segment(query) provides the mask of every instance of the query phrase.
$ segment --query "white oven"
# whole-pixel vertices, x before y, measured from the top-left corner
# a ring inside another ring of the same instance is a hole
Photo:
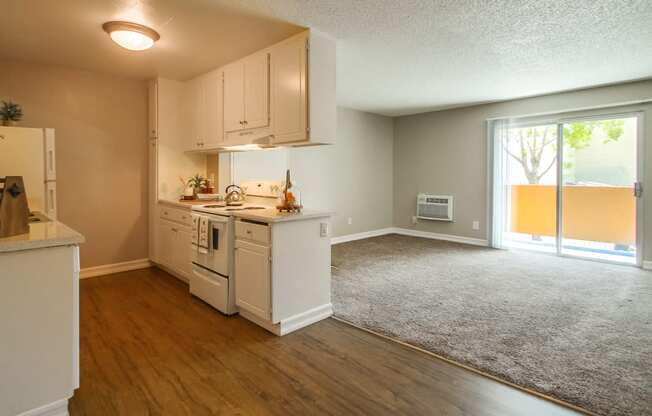
[[[234,297],[234,288],[232,268],[233,262],[233,217],[210,214],[203,212],[192,212],[192,236],[191,257],[193,265],[190,280],[190,292],[225,314],[232,314],[236,312]]]

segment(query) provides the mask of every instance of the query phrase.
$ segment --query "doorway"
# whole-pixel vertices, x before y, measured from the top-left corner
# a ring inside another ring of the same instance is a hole
[[[491,122],[492,190],[492,210],[493,228],[491,238],[493,247],[525,249],[596,260],[637,265],[641,264],[640,248],[641,232],[639,217],[642,203],[640,178],[642,174],[640,156],[642,116],[638,113],[629,113],[538,121],[498,120]]]

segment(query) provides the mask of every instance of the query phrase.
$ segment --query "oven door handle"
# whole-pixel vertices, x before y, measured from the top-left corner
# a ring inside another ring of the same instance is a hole
[[[220,232],[219,228],[213,227],[212,226],[211,245],[211,249],[215,251],[219,250],[219,242]]]

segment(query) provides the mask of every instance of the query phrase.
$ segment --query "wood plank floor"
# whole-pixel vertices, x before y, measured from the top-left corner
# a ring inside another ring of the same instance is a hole
[[[187,286],[165,272],[154,268],[83,280],[80,293],[81,333],[81,386],[70,403],[70,415],[443,415],[546,415],[569,416],[577,413],[409,348],[368,333],[332,319],[326,320],[280,339],[240,317],[225,317],[189,294]]]

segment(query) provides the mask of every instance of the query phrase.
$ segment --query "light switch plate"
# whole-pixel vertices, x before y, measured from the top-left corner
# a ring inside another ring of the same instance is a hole
[[[473,230],[479,230],[480,228],[480,222],[476,220],[477,221],[473,221],[472,226]]]
[[[321,224],[320,222],[320,236],[323,237],[327,237],[329,234],[329,224],[327,223],[322,222]]]

